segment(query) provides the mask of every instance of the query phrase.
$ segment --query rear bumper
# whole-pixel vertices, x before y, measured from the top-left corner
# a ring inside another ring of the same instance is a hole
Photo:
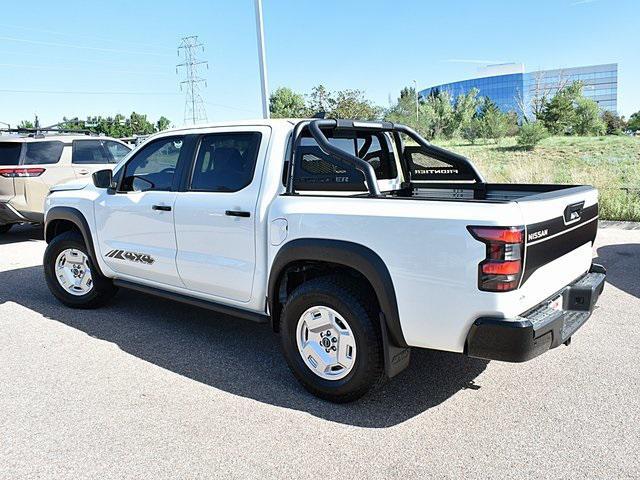
[[[0,224],[9,224],[25,222],[30,222],[30,220],[25,217],[16,210],[8,203],[0,202]]]
[[[514,319],[483,317],[476,320],[469,331],[466,342],[465,353],[472,357],[513,362],[524,362],[560,345],[569,341],[571,337],[586,321],[591,315],[598,299],[603,290],[607,271],[601,265],[592,264],[590,271],[573,283],[565,287],[554,296]],[[551,302],[561,296],[562,298],[562,309],[551,308]]]

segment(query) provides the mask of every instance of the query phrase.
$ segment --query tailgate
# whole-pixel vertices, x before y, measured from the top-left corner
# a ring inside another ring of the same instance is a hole
[[[525,225],[525,244],[524,267],[520,286],[525,286],[527,282],[539,284],[542,291],[553,293],[567,285],[589,269],[592,258],[591,246],[596,237],[598,213],[598,193],[595,188],[588,186],[568,188],[526,197],[517,202],[521,210]]]

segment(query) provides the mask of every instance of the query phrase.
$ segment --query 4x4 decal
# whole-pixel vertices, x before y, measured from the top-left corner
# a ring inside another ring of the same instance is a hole
[[[154,263],[155,259],[149,255],[140,253],[131,252],[115,249],[110,251],[105,255],[106,257],[135,262],[142,263],[150,265]]]

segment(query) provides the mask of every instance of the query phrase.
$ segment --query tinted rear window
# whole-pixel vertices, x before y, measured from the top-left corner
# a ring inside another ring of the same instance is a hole
[[[0,142],[0,165],[18,165],[19,162],[22,143],[14,142]]]
[[[45,141],[41,142],[30,142],[26,143],[26,149],[23,164],[27,165],[40,164],[53,164],[59,162],[64,146],[63,142],[58,141]]]
[[[355,168],[323,152],[308,132],[304,132],[296,152],[296,161],[294,185],[295,189],[300,190],[331,191],[366,191],[363,174]],[[377,133],[358,132],[356,138],[336,138],[328,137],[330,142],[341,149],[366,161],[373,167],[378,180],[392,179],[398,177],[394,157],[387,138],[383,134]]]

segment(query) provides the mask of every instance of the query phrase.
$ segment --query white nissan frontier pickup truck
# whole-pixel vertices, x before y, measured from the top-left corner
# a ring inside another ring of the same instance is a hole
[[[377,384],[401,372],[409,362],[411,347],[457,352],[472,357],[522,363],[562,344],[567,344],[592,313],[605,283],[605,268],[592,262],[592,247],[598,227],[598,191],[590,186],[489,184],[467,158],[430,144],[409,127],[392,123],[321,119],[293,120],[277,119],[218,124],[166,131],[150,138],[113,169],[94,172],[92,183],[80,182],[53,187],[46,199],[44,272],[52,295],[71,308],[92,308],[106,303],[120,287],[131,289],[268,324],[280,337],[284,356],[295,377],[313,394],[338,403],[359,398]]]

